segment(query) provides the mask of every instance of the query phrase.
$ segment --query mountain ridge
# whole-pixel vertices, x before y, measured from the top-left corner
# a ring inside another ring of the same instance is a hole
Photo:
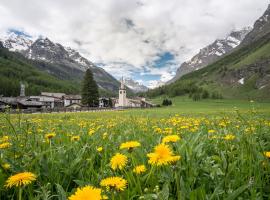
[[[183,63],[181,65],[177,70],[175,77],[166,83],[167,84],[173,83],[175,81],[184,75],[202,68],[216,61],[221,57],[229,53],[239,45],[246,35],[247,34],[251,31],[251,27],[246,27],[240,30],[238,30],[232,31],[226,38],[222,39],[218,39],[216,40],[211,44],[201,49],[198,54],[197,54],[190,59],[190,60]]]
[[[30,42],[31,40],[27,37],[26,37],[12,33],[3,39],[1,39],[4,46],[9,50],[19,52],[27,58],[33,60],[33,62],[39,69],[47,72],[62,79],[73,80],[80,82],[83,78],[84,73],[88,67],[93,73],[95,79],[100,89],[110,92],[116,93],[120,84],[117,80],[103,69],[94,65],[92,62],[80,55],[80,53],[73,49],[69,47],[65,47],[58,43],[55,43],[46,37],[47,38],[39,38],[34,41]]]

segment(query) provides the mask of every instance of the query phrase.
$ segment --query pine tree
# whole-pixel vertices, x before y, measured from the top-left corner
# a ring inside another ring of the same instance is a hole
[[[93,75],[90,69],[87,69],[86,71],[82,85],[82,93],[81,91],[82,97],[82,104],[86,105],[90,107],[94,107],[98,106],[99,100],[99,96],[98,87],[93,77]]]

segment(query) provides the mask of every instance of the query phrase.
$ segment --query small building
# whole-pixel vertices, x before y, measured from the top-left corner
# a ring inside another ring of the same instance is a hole
[[[19,100],[18,103],[18,108],[21,109],[41,109],[43,107],[43,103],[41,102],[33,101],[29,99],[26,100],[26,99],[22,100]]]
[[[7,106],[12,109],[41,109],[43,106],[43,104],[44,103],[33,100],[32,100],[28,97],[1,97],[0,100],[1,109],[3,109],[7,107]]]
[[[2,97],[1,96],[0,101],[1,108],[5,108],[8,107],[12,109],[17,109],[18,107],[18,98],[16,97]]]
[[[54,107],[52,108],[59,108],[64,107],[64,96],[67,94],[63,93],[57,93],[45,92],[41,92],[41,96],[47,97],[54,98]]]
[[[112,104],[112,100],[109,99],[111,98],[102,97],[100,98],[99,99],[99,107],[102,108],[106,107],[110,107],[110,100]]]
[[[72,104],[77,103],[75,104],[79,104],[81,103],[81,99],[82,99],[81,95],[65,95],[63,96],[64,102],[64,106],[66,107]]]
[[[48,108],[53,109],[55,106],[55,99],[54,97],[42,96],[30,96],[29,99],[33,101],[42,102],[43,104],[43,108],[47,108],[48,110]]]

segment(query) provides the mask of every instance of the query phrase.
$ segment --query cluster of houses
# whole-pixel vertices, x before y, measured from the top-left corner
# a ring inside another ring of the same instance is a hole
[[[4,110],[7,106],[12,109],[30,109],[34,110],[41,109],[52,109],[50,110],[59,109],[63,109],[63,108],[76,110],[86,106],[81,105],[81,99],[82,99],[81,95],[68,95],[64,93],[59,93],[43,92],[38,96],[25,96],[25,89],[24,85],[21,85],[21,89],[20,96],[16,97],[0,97],[0,110]],[[126,93],[126,89],[122,79],[121,84],[119,91],[119,98],[109,98],[103,97],[99,98],[99,108],[113,107],[116,108],[124,108],[137,107],[135,108],[144,107],[152,107],[155,105],[142,98],[138,97],[131,99],[127,98]]]

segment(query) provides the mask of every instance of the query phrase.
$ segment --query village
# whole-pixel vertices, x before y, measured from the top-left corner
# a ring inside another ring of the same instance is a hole
[[[121,80],[121,84],[119,88],[118,98],[103,97],[99,97],[99,103],[97,107],[87,107],[81,103],[82,97],[78,94],[74,95],[62,93],[44,92],[37,96],[25,96],[25,85],[23,84],[20,85],[20,95],[16,97],[8,97],[0,96],[0,111],[4,112],[7,108],[13,110],[20,110],[26,112],[50,112],[57,111],[55,112],[68,111],[80,111],[91,110],[114,109],[141,108],[148,108],[156,106],[144,98],[140,97],[130,98],[127,97],[126,87],[124,84],[123,80]]]

